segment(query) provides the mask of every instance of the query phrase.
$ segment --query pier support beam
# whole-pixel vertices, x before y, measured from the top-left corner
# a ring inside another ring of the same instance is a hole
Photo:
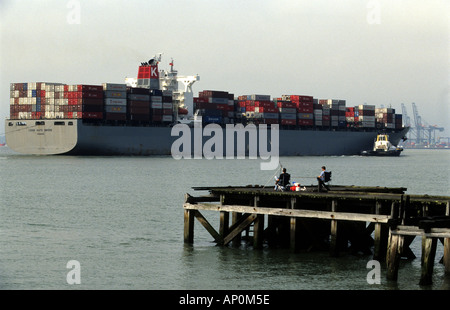
[[[241,244],[241,233],[238,233],[231,242],[233,247],[239,247]],[[238,222],[242,215],[241,213],[237,212],[232,212],[232,225],[234,225]]]
[[[373,259],[376,260],[381,261],[383,257],[385,257],[386,256],[387,244],[389,232],[387,225],[384,225],[380,223],[375,223],[374,226],[375,226],[374,231],[374,248]],[[381,204],[378,200],[376,203],[376,214],[380,214]]]
[[[339,249],[338,234],[337,230],[338,226],[338,221],[333,219],[331,220],[330,241],[330,255],[334,257],[338,256],[339,254]],[[332,200],[332,205],[331,209],[332,213],[337,211],[337,202],[336,200]]]
[[[390,231],[389,236],[387,255],[386,259],[387,269],[387,279],[390,280],[397,281],[398,277],[398,273],[400,258],[402,252],[404,237],[401,235],[393,234]]]
[[[450,238],[444,238],[444,245],[443,262],[445,269],[445,276],[449,276],[450,278]],[[446,216],[450,216],[450,202],[447,202],[446,207]]]
[[[422,242],[422,263],[421,278],[419,284],[422,285],[432,285],[432,278],[434,263],[437,244],[437,238],[423,237]]]
[[[197,210],[184,210],[184,242],[186,243],[193,244],[194,240],[194,214]]]

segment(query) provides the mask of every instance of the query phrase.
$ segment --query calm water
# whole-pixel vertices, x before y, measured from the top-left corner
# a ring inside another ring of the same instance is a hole
[[[284,249],[254,251],[251,247],[229,248],[215,247],[211,237],[201,225],[196,225],[194,246],[186,246],[183,242],[183,212],[182,205],[185,193],[196,195],[205,194],[191,190],[192,186],[223,185],[272,184],[275,171],[260,171],[259,160],[175,160],[170,157],[86,157],[30,156],[18,155],[3,146],[0,150],[0,289],[196,289],[260,289],[277,290],[306,289],[420,289],[420,238],[413,243],[413,251],[419,258],[401,262],[398,284],[385,281],[385,265],[382,264],[381,285],[369,285],[366,280],[368,270],[365,265],[372,257],[344,254],[338,258],[330,258],[327,253],[292,253]],[[329,157],[283,157],[281,162],[293,176],[293,180],[305,184],[312,184],[322,165],[332,170],[334,184],[406,187],[409,194],[427,194],[450,195],[450,150],[407,150],[398,158],[370,158],[355,156]],[[443,266],[437,262],[442,256],[442,244],[438,243],[432,289],[449,288],[445,280]],[[69,285],[65,279],[69,270],[65,266],[72,259],[81,263],[81,285]],[[205,212],[205,216],[217,227],[218,215]]]

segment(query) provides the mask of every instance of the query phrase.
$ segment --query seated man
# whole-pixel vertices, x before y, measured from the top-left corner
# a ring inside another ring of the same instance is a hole
[[[322,189],[322,187],[325,187],[329,192],[330,190],[330,188],[324,183],[329,181],[329,178],[327,181],[326,176],[326,174],[331,174],[327,171],[325,166],[322,166],[322,171],[318,177],[317,178],[317,179],[319,183],[319,191],[323,190]]]
[[[290,183],[290,174],[286,172],[286,168],[283,168],[282,172],[279,177],[276,181],[276,185],[278,185],[284,187]]]

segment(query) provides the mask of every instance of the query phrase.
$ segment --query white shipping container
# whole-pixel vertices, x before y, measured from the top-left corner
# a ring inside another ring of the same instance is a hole
[[[126,99],[112,98],[106,98],[105,100],[105,104],[106,106],[110,105],[115,106],[125,106],[127,105],[127,101]]]
[[[165,122],[172,122],[173,118],[173,116],[171,115],[163,115],[162,117],[162,121]]]
[[[228,105],[230,106],[234,106],[234,100],[228,100]]]
[[[322,120],[316,120],[318,119],[314,120],[314,124],[317,126],[322,126],[323,124]]]
[[[18,118],[21,119],[26,119],[31,118],[31,112],[18,112]],[[30,117],[28,117],[28,113],[30,113]]]
[[[15,103],[15,99],[14,98],[10,98],[10,105],[14,105]]]
[[[102,86],[104,91],[111,91],[126,92],[127,88],[127,85],[125,84],[121,84],[107,83],[103,83]]]
[[[51,111],[46,111],[45,114],[45,118],[50,119],[54,119],[55,117],[55,112]]]

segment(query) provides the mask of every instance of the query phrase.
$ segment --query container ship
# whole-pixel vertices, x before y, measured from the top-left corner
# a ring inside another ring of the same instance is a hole
[[[283,95],[274,99],[269,95],[253,94],[236,96],[231,92],[220,90],[202,90],[195,97],[192,88],[193,84],[201,79],[198,75],[188,76],[179,76],[172,59],[169,70],[159,70],[158,66],[161,60],[161,53],[148,61],[140,64],[137,78],[126,78],[123,84],[105,83],[97,85],[36,82],[10,83],[10,116],[5,123],[5,133],[7,146],[18,153],[40,155],[172,155],[172,144],[180,137],[172,134],[173,127],[177,124],[185,124],[193,133],[196,127],[204,128],[209,124],[215,124],[222,127],[253,124],[258,129],[265,123],[270,133],[273,123],[279,127],[279,156],[358,155],[363,151],[371,148],[378,133],[383,132],[389,135],[391,143],[395,145],[405,138],[409,127],[402,127],[402,114],[396,114],[393,108],[377,108],[373,105],[346,106],[346,101],[338,99],[321,99],[308,95]],[[201,136],[203,144],[209,137]],[[245,141],[247,152],[250,141]]]

